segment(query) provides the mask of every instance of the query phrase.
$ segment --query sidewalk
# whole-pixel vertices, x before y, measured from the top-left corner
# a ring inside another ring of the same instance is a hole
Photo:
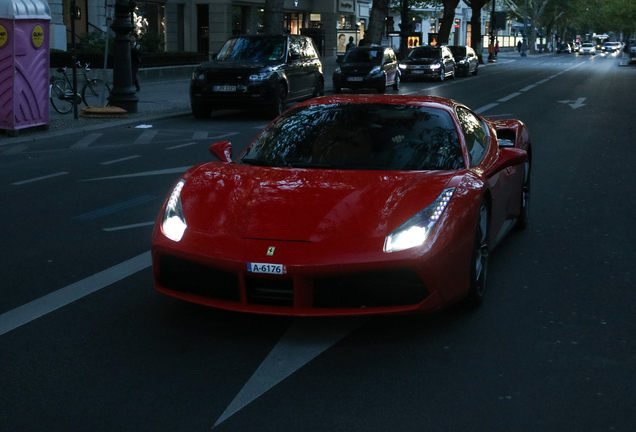
[[[49,105],[50,120],[48,130],[40,130],[36,128],[20,129],[18,137],[9,137],[5,130],[0,130],[0,154],[3,146],[11,145],[22,142],[46,139],[67,134],[71,132],[96,130],[104,128],[130,124],[143,124],[159,118],[166,118],[191,114],[189,98],[189,78],[177,78],[173,79],[150,82],[141,81],[141,91],[136,94],[139,99],[136,113],[127,115],[126,119],[96,118],[81,118],[75,119],[73,112],[63,115],[58,113]],[[323,58],[325,89],[328,93],[333,90],[332,76],[337,64],[335,57]],[[542,58],[551,54],[543,54],[521,58],[518,52],[499,52],[499,60],[516,58],[524,59],[531,58]],[[485,65],[493,65],[497,63],[487,63],[487,51],[484,55]],[[78,109],[78,114],[81,113],[81,105]]]

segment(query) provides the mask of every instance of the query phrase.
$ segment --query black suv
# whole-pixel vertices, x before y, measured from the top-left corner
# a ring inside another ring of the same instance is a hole
[[[425,77],[437,79],[443,81],[446,77],[455,78],[455,61],[451,52],[447,46],[420,46],[412,49],[407,58],[401,61],[399,66],[402,72],[402,80]]]
[[[340,93],[342,88],[358,89],[361,88],[374,88],[380,93],[385,93],[387,86],[392,85],[395,90],[399,90],[401,75],[398,65],[398,61],[392,48],[377,46],[371,47],[355,47],[348,50],[342,61],[339,61],[339,67],[336,68],[333,75],[333,84],[335,93]]]
[[[313,40],[305,36],[291,35],[247,35],[231,37],[215,56],[213,61],[205,63],[195,68],[190,85],[190,98],[193,115],[199,119],[208,118],[213,110],[243,108],[265,108],[274,116],[279,115],[285,108],[287,101],[295,101],[324,95],[324,85],[323,66]]]

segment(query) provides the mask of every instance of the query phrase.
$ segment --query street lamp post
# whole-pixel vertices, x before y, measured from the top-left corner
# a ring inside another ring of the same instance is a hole
[[[131,0],[117,0],[115,4],[115,18],[111,27],[115,34],[115,50],[113,70],[113,89],[109,98],[109,104],[123,109],[130,113],[136,113],[138,100],[133,82],[132,75],[130,41],[130,33],[135,27],[132,21],[132,13],[135,9],[136,5],[135,1]]]
[[[493,0],[492,4],[492,8],[490,24],[490,34],[489,53],[488,62],[495,62],[495,55],[494,51],[495,43],[495,35],[494,31],[495,23],[495,0]]]

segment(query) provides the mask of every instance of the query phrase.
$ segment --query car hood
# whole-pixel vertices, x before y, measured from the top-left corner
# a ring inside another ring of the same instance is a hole
[[[259,61],[259,62],[247,60],[225,60],[223,61],[215,61],[207,62],[199,66],[198,68],[204,70],[211,70],[215,69],[220,70],[248,69],[259,69],[276,67],[281,65],[282,61]]]
[[[383,237],[436,200],[456,171],[377,171],[297,169],[257,167],[235,164],[207,163],[195,168],[188,177],[181,196],[184,213],[188,228],[204,234],[243,238],[317,242],[341,233],[360,238]]]
[[[424,58],[420,59],[406,59],[402,62],[403,64],[418,65],[428,65],[437,63],[441,63],[441,59]]]
[[[375,67],[381,64],[358,63],[344,63],[339,67],[343,73],[367,73],[371,71]]]

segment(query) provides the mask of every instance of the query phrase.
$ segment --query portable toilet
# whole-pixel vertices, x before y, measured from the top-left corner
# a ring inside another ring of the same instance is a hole
[[[21,129],[44,125],[47,129],[49,122],[49,49],[50,9],[46,0],[0,0],[0,129],[5,129],[9,135],[16,136]]]

